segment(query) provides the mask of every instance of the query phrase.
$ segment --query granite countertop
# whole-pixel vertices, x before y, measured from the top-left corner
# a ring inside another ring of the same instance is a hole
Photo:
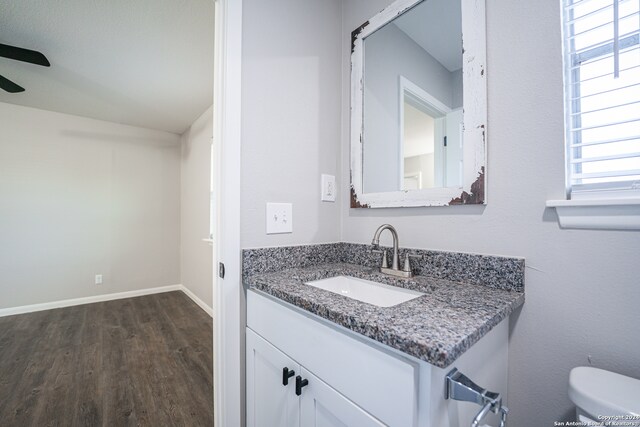
[[[381,274],[375,268],[341,262],[327,263],[263,273],[254,271],[244,276],[244,282],[247,287],[261,291],[372,339],[441,368],[447,367],[515,309],[524,303],[524,289],[504,289],[426,276],[415,276],[410,279],[400,279]],[[389,308],[378,307],[304,284],[309,281],[332,277],[340,275],[352,276],[423,292],[423,296]]]

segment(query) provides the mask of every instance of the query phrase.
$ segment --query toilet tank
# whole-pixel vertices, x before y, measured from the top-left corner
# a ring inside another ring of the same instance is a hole
[[[576,406],[578,421],[597,421],[640,422],[640,380],[604,370],[591,367],[577,367],[572,369],[569,380],[569,397]]]

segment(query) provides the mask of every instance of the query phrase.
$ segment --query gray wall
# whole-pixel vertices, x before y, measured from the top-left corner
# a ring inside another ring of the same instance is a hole
[[[387,222],[397,226],[402,246],[526,257],[526,301],[522,309],[510,318],[509,424],[520,427],[552,426],[554,421],[571,417],[573,408],[567,396],[568,375],[571,367],[589,364],[588,356],[595,366],[640,378],[640,342],[637,338],[640,330],[640,282],[636,271],[640,249],[640,232],[560,230],[554,211],[545,207],[546,199],[564,199],[563,101],[560,20],[558,1],[497,0],[487,2],[488,136],[488,206],[367,210],[349,209],[348,194],[342,195],[342,237],[344,241],[367,243],[378,225]],[[343,188],[347,188],[349,172],[349,32],[388,4],[385,0],[344,0],[342,49],[343,53],[342,154]]]
[[[458,69],[460,70],[455,71],[450,74],[452,91],[452,109],[456,109],[463,106],[463,80],[462,69]]]
[[[399,144],[399,76],[404,76],[444,104],[452,108],[457,107],[453,103],[455,77],[462,73],[451,73],[434,58],[395,25],[387,25],[365,39],[365,89],[364,120],[365,124],[363,161],[366,166],[363,178],[363,188],[366,193],[386,191],[397,191],[401,189],[400,172],[401,162]],[[456,82],[461,85],[459,78]]]
[[[320,202],[320,173],[334,174],[339,182],[340,123],[341,117],[341,0],[276,0],[268,2],[261,0],[245,0],[243,4],[242,101],[242,219],[241,240],[243,247],[253,247],[303,243],[334,242],[340,239],[340,214],[339,203]],[[293,234],[266,235],[265,202],[293,202]]]
[[[12,307],[176,284],[180,283],[179,253],[180,237],[179,221],[180,209],[180,149],[177,135],[30,108],[0,103],[0,308]],[[100,287],[94,284],[94,274],[103,274],[104,283]]]
[[[211,106],[197,119],[181,137],[181,200],[180,205],[181,213],[180,217],[181,243],[180,254],[181,280],[183,285],[211,308],[213,304],[213,271],[214,247],[201,240],[209,237],[210,228],[211,146],[213,135],[213,112]]]

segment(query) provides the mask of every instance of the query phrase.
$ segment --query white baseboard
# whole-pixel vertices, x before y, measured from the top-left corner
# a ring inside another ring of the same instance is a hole
[[[180,286],[180,290],[184,293],[191,299],[203,310],[211,317],[213,317],[213,309],[186,287],[183,285],[178,285]]]
[[[79,298],[63,300],[51,302],[0,309],[0,317],[46,310],[86,304],[127,298],[154,294],[175,291],[182,291],[197,303],[204,310],[211,315],[212,310],[194,295],[190,295],[190,291],[187,292],[185,287],[180,284],[116,293]]]

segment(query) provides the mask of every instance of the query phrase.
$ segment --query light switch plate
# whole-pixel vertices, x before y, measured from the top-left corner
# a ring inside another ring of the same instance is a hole
[[[266,234],[271,234],[292,233],[293,229],[292,214],[292,203],[266,203]]]
[[[321,176],[321,200],[324,201],[335,202],[336,198],[336,191],[335,176],[331,175],[323,174]]]

